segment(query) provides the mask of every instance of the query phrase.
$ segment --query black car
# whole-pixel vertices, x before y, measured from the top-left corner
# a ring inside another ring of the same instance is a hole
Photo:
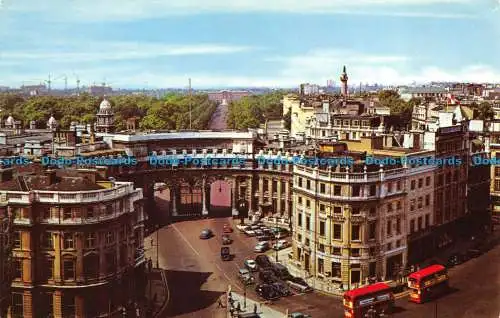
[[[272,264],[267,255],[261,254],[256,256],[255,261],[261,270],[262,269],[268,269],[272,267]]]
[[[282,297],[291,296],[292,294],[291,290],[284,284],[280,282],[276,282],[271,285],[276,289],[276,290]]]
[[[283,280],[287,280],[291,278],[293,278],[292,277],[287,268],[283,265],[279,263],[276,263],[272,264],[272,270],[277,277]]]
[[[287,284],[293,289],[294,289],[300,292],[310,292],[313,290],[307,283],[304,279],[297,277],[292,277],[287,280]]]
[[[268,284],[260,284],[256,286],[255,290],[258,296],[266,300],[275,300],[280,298],[279,294],[273,286]]]
[[[458,253],[451,255],[448,259],[447,264],[448,266],[446,267],[451,267],[462,264],[463,263],[466,261],[467,261],[467,257],[465,254]]]
[[[264,234],[264,235],[257,236],[257,240],[260,241],[270,241],[274,239],[274,236],[268,234]]]

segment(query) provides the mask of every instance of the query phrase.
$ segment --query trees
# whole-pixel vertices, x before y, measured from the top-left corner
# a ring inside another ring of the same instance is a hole
[[[393,90],[381,90],[378,94],[379,101],[382,105],[390,108],[391,114],[398,117],[402,123],[409,123],[413,110],[413,106],[421,102],[421,100],[416,98],[411,100],[407,102],[400,98],[399,94]]]
[[[135,117],[140,118],[139,127],[147,129],[189,129],[189,105],[192,104],[192,129],[206,129],[212,114],[215,110],[216,104],[208,99],[207,94],[195,94],[191,98],[187,95],[171,93],[160,98],[156,98],[143,95],[128,95],[112,96],[108,98],[112,106],[115,117],[116,130],[125,130],[127,118]],[[94,122],[99,105],[103,98],[95,97],[85,93],[80,96],[61,97],[57,96],[39,96],[25,97],[14,94],[0,94],[0,103],[1,115],[5,117],[12,114],[16,120],[21,120],[24,126],[28,127],[32,120],[36,121],[38,127],[43,128],[52,113],[58,121],[61,127],[67,129],[72,121],[83,123],[90,123]]]
[[[483,101],[476,107],[478,114],[478,119],[485,120],[490,120],[494,118],[494,112],[491,104],[487,102]]]

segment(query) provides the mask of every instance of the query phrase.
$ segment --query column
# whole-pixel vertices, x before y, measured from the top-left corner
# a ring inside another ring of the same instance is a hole
[[[249,192],[249,196],[248,203],[249,209],[248,214],[249,218],[252,218],[254,212],[252,210],[253,196],[254,192],[253,187],[253,178],[251,175],[248,179],[247,177],[247,188]]]
[[[279,212],[280,216],[283,217],[282,212],[281,202],[282,196],[282,189],[281,185],[282,181],[281,179],[278,179],[277,184],[277,212]]]
[[[170,189],[170,198],[172,206],[172,216],[178,216],[177,205],[177,194],[176,187],[177,186],[173,185],[172,186]]]
[[[202,179],[202,215],[208,215],[207,202],[207,194],[206,179],[204,176]]]
[[[259,212],[262,216],[262,205],[264,201],[263,202],[264,196],[264,186],[263,177],[261,176],[259,176],[259,205],[258,210],[259,208]]]
[[[289,219],[291,219],[292,215],[289,204],[289,198],[292,198],[292,189],[290,189],[290,183],[287,179],[285,182],[285,216]]]
[[[237,203],[237,195],[238,197],[237,188],[237,182],[236,178],[232,180],[232,215],[234,216],[238,216],[239,214],[238,210],[236,209]]]

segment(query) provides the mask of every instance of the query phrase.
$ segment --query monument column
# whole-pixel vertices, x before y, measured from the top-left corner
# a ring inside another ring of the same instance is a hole
[[[175,185],[173,185],[170,189],[170,196],[172,207],[172,216],[178,216],[177,205],[177,190]]]
[[[248,213],[250,218],[252,216],[254,212],[252,211],[253,195],[254,190],[253,189],[253,176],[250,176],[247,180],[248,184],[249,198],[248,203],[249,209]]]
[[[208,215],[207,202],[207,190],[206,181],[206,177],[203,177],[202,180],[202,215]]]
[[[237,190],[237,178],[234,178],[232,181],[232,201],[231,205],[232,209],[232,215],[234,216],[238,216],[239,214],[238,210],[236,209],[237,205],[237,195],[238,197]]]
[[[281,217],[283,217],[282,210],[281,202],[282,196],[282,180],[280,179],[278,179],[277,184],[277,212],[279,213]]]
[[[259,176],[259,202],[258,200],[259,206],[259,212],[262,216],[262,206],[264,202],[264,186],[263,177],[261,176]]]

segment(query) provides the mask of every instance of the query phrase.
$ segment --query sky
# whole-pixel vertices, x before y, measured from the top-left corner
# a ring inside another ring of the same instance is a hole
[[[438,81],[500,82],[500,0],[217,0],[0,0],[0,85],[15,87],[37,84],[48,80],[50,74],[53,87],[64,88],[66,76],[68,88],[75,87],[78,78],[82,86],[105,83],[119,88],[186,88],[191,77],[193,89],[232,87],[296,87],[305,82],[326,85],[327,79],[339,84],[339,76],[345,64],[351,85],[368,84],[400,85]]]

